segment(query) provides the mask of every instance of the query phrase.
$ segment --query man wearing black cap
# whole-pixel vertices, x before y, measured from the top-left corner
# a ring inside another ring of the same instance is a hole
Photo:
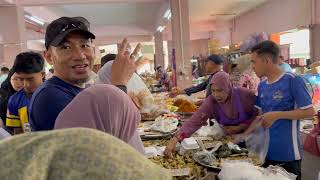
[[[53,77],[48,80],[36,91],[32,97],[28,111],[29,111],[30,124],[33,131],[46,130],[50,130],[54,128],[54,124],[57,116],[79,92],[83,90],[85,83],[89,80],[94,60],[94,46],[91,39],[95,39],[95,35],[89,31],[89,23],[84,17],[62,17],[55,20],[48,25],[45,37],[45,47],[44,56],[48,63],[52,65],[55,71]],[[135,66],[134,59],[140,49],[140,45],[137,46],[131,56],[127,49],[128,43],[126,39],[124,39],[112,67],[112,83],[124,91],[126,91],[126,85],[135,70]],[[126,72],[122,70],[126,68]]]
[[[194,87],[187,88],[183,90],[179,90],[171,92],[171,96],[175,96],[179,94],[186,94],[190,96],[190,95],[201,91],[206,90],[206,96],[207,98],[210,94],[211,96],[211,89],[209,85],[209,83],[213,75],[220,71],[222,71],[223,65],[223,59],[222,57],[218,55],[212,54],[205,60],[206,64],[206,73],[210,75],[208,79],[200,84]]]

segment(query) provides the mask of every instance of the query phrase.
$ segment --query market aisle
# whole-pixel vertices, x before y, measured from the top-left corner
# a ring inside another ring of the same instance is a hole
[[[320,171],[320,157],[315,156],[305,151],[303,151],[302,171],[302,180],[317,180],[318,176],[318,174]]]

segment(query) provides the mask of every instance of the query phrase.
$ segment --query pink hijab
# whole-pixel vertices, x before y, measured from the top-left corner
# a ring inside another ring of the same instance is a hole
[[[237,118],[238,116],[238,111],[236,106],[235,108],[236,96],[235,89],[234,89],[229,75],[225,72],[221,71],[221,72],[216,73],[212,78],[210,82],[211,86],[213,85],[218,87],[222,89],[229,94],[229,95],[226,101],[222,103],[219,103],[214,100],[220,107],[227,117],[232,118]],[[255,97],[253,92],[247,89],[243,88],[237,88],[238,91],[240,96],[241,102],[246,112],[250,112],[253,110],[253,106],[255,103]]]
[[[100,130],[110,134],[126,142],[138,150],[139,152],[144,153],[144,149],[139,135],[137,131],[137,126],[141,119],[140,114],[138,110],[131,100],[130,97],[116,87],[111,85],[101,84],[92,86],[84,90],[75,97],[58,116],[55,123],[55,129],[71,128],[76,127],[85,127]]]

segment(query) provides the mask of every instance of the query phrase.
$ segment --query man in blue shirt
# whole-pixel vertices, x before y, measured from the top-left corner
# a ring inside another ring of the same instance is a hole
[[[95,39],[95,35],[89,31],[89,23],[84,17],[62,17],[55,20],[47,26],[45,38],[45,47],[44,56],[48,63],[54,66],[54,76],[42,85],[33,95],[28,110],[29,112],[30,124],[33,131],[50,130],[54,128],[55,121],[57,116],[64,108],[84,87],[86,82],[89,80],[94,60],[94,46],[91,39]],[[131,55],[128,49],[129,44],[125,38],[120,46],[117,56],[113,64],[112,69],[111,78],[112,84],[118,87],[124,91],[126,91],[126,85],[135,70],[135,59],[140,49],[139,43]]]
[[[269,148],[264,166],[273,165],[279,165],[288,171],[297,175],[297,179],[301,179],[301,150],[299,138],[299,120],[305,118],[313,117],[314,113],[311,98],[302,78],[291,73],[286,73],[280,69],[278,65],[279,49],[275,43],[271,41],[265,41],[252,48],[252,65],[254,70],[258,77],[267,77],[267,79],[259,83],[258,91],[257,106],[261,109],[262,115],[257,117],[257,118],[246,132],[249,133],[260,120],[263,127],[269,128],[270,138]]]
[[[193,94],[201,91],[206,90],[206,96],[207,98],[210,94],[211,96],[211,89],[209,83],[213,75],[220,71],[222,71],[223,66],[223,62],[224,62],[222,57],[218,55],[212,54],[205,60],[206,66],[206,73],[210,75],[207,80],[196,86],[187,88],[183,90],[178,90],[171,92],[171,96],[175,96],[181,94],[186,94],[189,96]]]
[[[29,122],[28,117],[27,108],[32,95],[38,87],[42,85],[45,76],[44,67],[44,61],[41,55],[37,53],[33,52],[25,52],[17,55],[13,66],[13,70],[16,74],[16,78],[23,82],[23,89],[17,92],[13,95],[9,99],[7,107],[7,112],[6,125],[13,128],[15,135],[20,133],[25,132],[24,125]]]

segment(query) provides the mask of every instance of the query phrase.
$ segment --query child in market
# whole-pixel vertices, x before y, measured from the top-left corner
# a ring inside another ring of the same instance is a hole
[[[313,117],[314,111],[310,95],[302,78],[291,73],[284,72],[278,67],[279,48],[273,41],[265,41],[252,48],[252,66],[258,77],[267,77],[267,79],[261,82],[258,87],[257,107],[261,109],[262,115],[257,117],[256,119],[246,131],[245,134],[249,134],[260,120],[263,127],[269,128],[270,143],[264,166],[277,165],[282,167],[293,174],[297,175],[297,179],[301,179],[301,148],[299,138],[299,128],[300,124],[299,120],[305,118]]]

